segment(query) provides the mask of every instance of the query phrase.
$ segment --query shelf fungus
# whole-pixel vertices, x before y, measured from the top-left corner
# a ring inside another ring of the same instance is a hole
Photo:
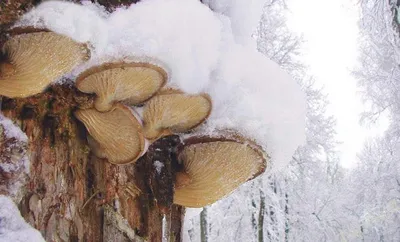
[[[123,101],[126,105],[135,105],[140,104],[152,97],[167,81],[167,73],[161,67],[147,63],[125,63],[109,63],[90,68],[84,72],[77,78],[76,85],[79,90],[85,93],[95,93],[97,96],[95,102],[95,107],[98,111],[103,112],[109,111],[115,102]]]
[[[194,95],[189,95],[179,92],[167,91],[150,99],[146,104],[143,111],[144,135],[150,140],[154,140],[173,133],[179,133],[188,131],[203,123],[211,113],[212,105],[211,100],[208,95],[204,94]]]
[[[76,110],[75,115],[86,127],[90,136],[88,136],[88,142],[93,153],[100,158],[106,158],[110,163],[117,164],[125,164],[135,162],[145,151],[145,140],[142,133],[142,128],[140,123],[132,112],[132,110],[122,104],[116,104],[110,112],[100,112],[95,109]]]
[[[208,139],[210,140],[198,141],[186,144],[179,154],[178,159],[182,164],[184,171],[177,172],[175,182],[174,203],[187,207],[203,207],[213,203],[228,195],[245,182],[256,177],[265,170],[267,159],[262,150],[257,146],[251,144],[251,142],[240,142],[233,140],[219,140]]]
[[[12,98],[22,98],[37,94],[41,92],[51,83],[69,72],[76,66],[86,61],[89,57],[89,51],[84,43],[78,43],[68,37],[56,33],[43,30],[31,30],[26,29],[25,33],[20,29],[17,31],[11,31],[12,36],[5,43],[2,48],[0,56],[0,95]]]

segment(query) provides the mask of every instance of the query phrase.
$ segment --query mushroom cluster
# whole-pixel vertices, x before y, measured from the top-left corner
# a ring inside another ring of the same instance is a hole
[[[94,155],[107,160],[111,163],[121,165],[135,162],[146,152],[148,145],[165,136],[187,132],[202,124],[210,115],[212,108],[212,100],[208,94],[187,94],[179,90],[166,87],[168,80],[168,73],[160,66],[144,62],[113,62],[92,67],[80,74],[76,80],[76,87],[81,92],[95,95],[94,105],[88,109],[82,107],[75,111],[75,115],[84,125],[88,132],[88,143]],[[243,183],[259,175],[265,170],[267,158],[262,149],[239,135],[228,133],[214,137],[193,137],[184,141],[184,146],[178,151],[178,160],[182,169],[176,172],[174,203],[188,207],[202,207],[212,203],[229,194]],[[65,36],[45,30],[25,29],[12,32],[10,39],[3,45],[0,62],[0,95],[11,97],[27,97],[42,92],[50,83],[66,74],[89,58],[89,51],[85,44],[77,43]]]
[[[140,62],[136,63],[121,62],[104,64],[90,68],[77,77],[76,86],[80,92],[96,94],[94,107],[90,109],[81,109],[75,112],[75,116],[85,125],[89,134],[88,142],[94,154],[100,158],[105,158],[110,162],[116,164],[125,164],[134,162],[145,153],[147,145],[164,136],[175,133],[185,132],[200,124],[207,118],[211,111],[211,101],[206,94],[189,95],[177,90],[166,88],[162,89],[166,83],[168,77],[167,72],[160,67],[149,63]],[[133,106],[143,105],[143,110],[139,113]]]

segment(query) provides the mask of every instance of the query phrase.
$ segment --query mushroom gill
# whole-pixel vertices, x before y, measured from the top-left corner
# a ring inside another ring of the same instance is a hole
[[[154,140],[162,136],[175,133],[185,132],[199,125],[206,120],[210,113],[212,108],[212,104],[210,98],[206,94],[194,95],[189,95],[181,93],[168,92],[165,94],[157,95],[148,101],[145,106],[143,111],[144,133],[145,137],[150,140]]]
[[[167,79],[167,73],[160,67],[147,63],[109,63],[91,68],[84,72],[77,78],[76,85],[79,90],[86,93],[95,93],[97,96],[95,102],[95,108],[99,111],[104,112],[109,111],[112,107],[114,102],[123,101],[128,105],[134,105],[142,103],[152,97],[165,83]]]
[[[86,127],[90,135],[88,138],[88,142],[94,154],[100,158],[106,158],[110,163],[117,164],[125,164],[134,162],[142,155],[145,148],[145,141],[142,132],[141,125],[129,108],[121,104],[116,104],[112,111],[102,113],[94,109],[76,110],[75,115]]]
[[[2,48],[0,64],[0,95],[6,96],[12,98],[21,97],[27,97],[41,92],[53,81],[61,77],[72,70],[76,66],[87,60],[89,56],[89,52],[85,44],[81,44],[74,41],[70,38],[56,33],[43,31],[34,32],[16,35],[7,40]]]
[[[183,148],[178,157],[179,161],[183,164],[184,171],[177,173],[174,199],[174,203],[188,207],[202,207],[213,203],[228,195],[245,182],[257,176],[264,171],[266,164],[266,159],[261,151],[256,149],[245,143],[239,143],[235,141],[230,141],[209,141],[202,143],[189,144]]]

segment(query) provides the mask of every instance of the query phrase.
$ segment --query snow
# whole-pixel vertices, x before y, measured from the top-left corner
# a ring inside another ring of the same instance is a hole
[[[17,126],[9,119],[5,117],[0,113],[0,126],[2,126],[4,130],[4,134],[6,138],[10,138],[8,139],[14,138],[18,141],[24,142],[28,142],[28,139],[25,133],[21,131],[21,129]]]
[[[200,215],[200,214],[203,210],[203,208],[185,208],[185,221],[188,220],[189,220]]]
[[[0,242],[24,242],[28,241],[33,242],[40,242],[45,241],[39,231],[36,230],[29,225],[24,220],[21,216],[19,211],[17,207],[14,203],[9,197],[0,194]]]
[[[170,86],[179,88],[184,91],[190,93],[196,93],[203,90],[209,83],[211,70],[216,66],[219,54],[220,42],[221,25],[218,19],[208,8],[197,1],[187,0],[151,0],[134,5],[127,9],[120,9],[111,14],[108,21],[110,31],[109,35],[113,37],[109,42],[106,55],[115,56],[123,56],[128,53],[134,56],[149,56],[154,57],[165,63],[171,69]]]
[[[164,166],[164,164],[157,160],[153,162],[155,163],[153,164],[158,174],[162,173],[161,172],[161,170]]]
[[[200,213],[203,211],[203,208],[185,208],[185,214],[183,223],[183,227],[182,231],[183,235],[183,241],[192,241],[191,239],[188,231],[193,230],[193,225],[194,219],[199,218]]]
[[[256,27],[262,11],[263,0],[246,1],[242,0],[205,1],[217,12],[212,11],[198,0],[146,0],[126,8],[121,8],[112,13],[107,13],[98,5],[87,2],[82,5],[63,2],[45,2],[24,16],[17,25],[21,26],[32,25],[45,27],[68,36],[80,42],[89,42],[94,50],[89,63],[77,69],[76,74],[90,66],[100,64],[107,61],[133,59],[141,60],[149,58],[169,67],[170,78],[167,85],[180,89],[188,93],[209,93],[212,99],[213,109],[209,120],[191,135],[207,134],[213,136],[219,131],[229,129],[237,132],[246,138],[253,140],[264,148],[272,160],[273,168],[285,167],[297,147],[305,142],[305,97],[297,83],[274,63],[257,51],[250,35]]]
[[[30,165],[29,160],[26,153],[28,139],[25,133],[9,119],[5,117],[0,113],[0,143],[2,147],[0,158],[0,171],[4,173],[8,173],[11,177],[1,184],[0,185],[0,192],[14,197],[15,198],[19,196],[20,190],[24,184],[26,179],[27,174],[29,174]]]
[[[58,1],[46,1],[26,14],[21,17],[16,26],[32,26],[36,28],[46,28],[50,30],[70,37],[78,42],[86,43],[90,43],[95,51],[101,51],[107,46],[108,34],[106,20],[107,12],[98,5],[90,3],[86,0],[83,5],[78,5],[70,2]]]
[[[256,29],[262,14],[263,7],[266,1],[264,0],[203,0],[203,3],[209,6],[212,10],[225,16],[229,18],[231,24],[231,28],[234,36],[237,43],[244,45],[253,45],[254,43],[252,36]]]

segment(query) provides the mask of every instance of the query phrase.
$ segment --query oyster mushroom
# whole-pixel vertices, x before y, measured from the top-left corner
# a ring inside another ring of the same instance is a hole
[[[129,105],[134,105],[139,104],[149,99],[164,85],[167,79],[167,73],[160,67],[147,63],[109,63],[91,68],[84,72],[77,78],[76,85],[79,90],[85,93],[95,93],[97,96],[95,102],[95,108],[99,111],[104,112],[110,110],[115,102],[122,101]]]
[[[86,127],[90,136],[88,142],[94,154],[100,158],[106,158],[110,163],[117,164],[125,164],[134,162],[143,154],[145,147],[145,140],[142,133],[141,125],[129,108],[121,104],[116,104],[111,111],[103,113],[93,109],[76,110],[75,115]]]
[[[241,143],[231,140],[209,140],[209,141],[187,144],[180,153],[178,157],[179,161],[183,164],[184,171],[178,172],[176,176],[174,203],[188,207],[203,207],[213,203],[228,195],[245,182],[256,177],[265,170],[266,163],[266,159],[262,151],[257,149],[248,143]]]
[[[189,95],[178,92],[168,91],[156,96],[149,100],[146,104],[143,111],[144,135],[150,140],[154,140],[162,136],[171,134],[172,133],[178,133],[185,132],[199,125],[206,120],[210,113],[212,108],[212,104],[209,96],[205,94],[195,95]]]
[[[12,98],[21,97],[27,97],[42,92],[50,83],[68,73],[76,66],[87,60],[89,56],[89,52],[85,44],[77,43],[70,38],[56,33],[43,30],[37,30],[26,33],[23,33],[19,30],[13,34],[16,34],[6,41],[1,51],[0,70],[0,95],[6,96]]]

